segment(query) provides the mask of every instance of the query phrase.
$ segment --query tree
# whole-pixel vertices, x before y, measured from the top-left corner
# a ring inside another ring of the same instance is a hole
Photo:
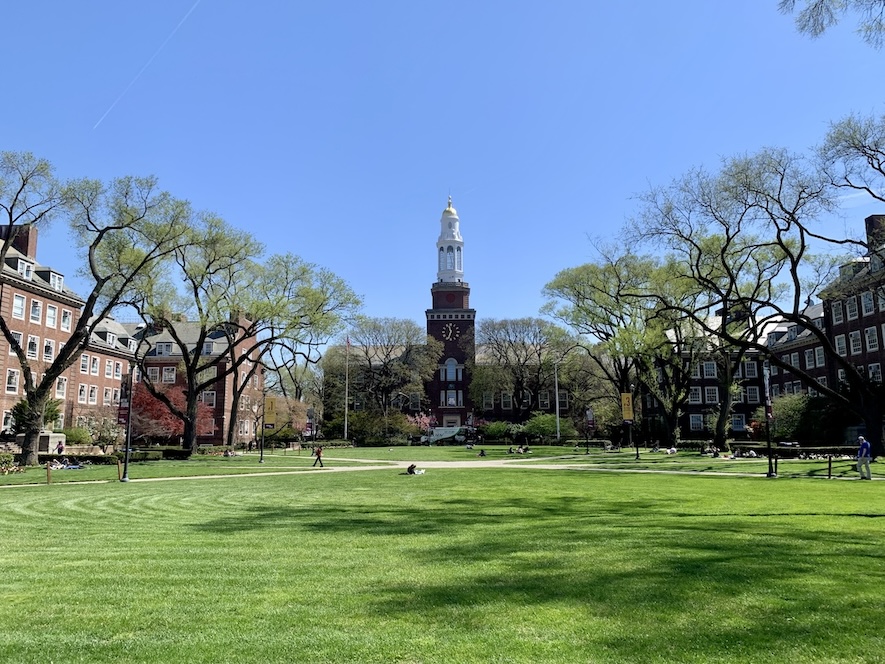
[[[795,22],[799,32],[815,38],[820,36],[828,29],[836,25],[843,16],[854,13],[860,15],[857,31],[867,43],[876,48],[881,48],[885,35],[885,0],[804,0],[804,6],[796,13]],[[779,10],[785,14],[794,14],[799,0],[779,0]]]
[[[835,172],[834,161],[824,170],[806,159],[783,150],[765,149],[754,155],[724,160],[718,174],[694,170],[665,189],[654,189],[643,197],[644,209],[634,228],[635,238],[670,250],[675,264],[683,269],[676,278],[695,288],[698,295],[691,307],[667,304],[676,314],[686,316],[703,332],[719,340],[724,358],[740,359],[740,354],[752,350],[775,366],[788,371],[864,419],[874,451],[882,454],[883,403],[877,387],[872,386],[849,360],[839,355],[825,332],[806,314],[808,299],[825,293],[837,280],[838,266],[845,260],[834,251],[866,246],[858,240],[825,235],[819,220],[833,209],[833,188],[825,174]],[[828,362],[845,370],[851,394],[832,385],[820,385],[807,371],[791,365],[769,349],[765,338],[774,324],[796,324],[822,346]]]
[[[549,322],[537,318],[502,319],[486,319],[480,322],[476,334],[477,357],[471,371],[473,377],[470,389],[474,402],[481,403],[483,392],[505,392],[512,395],[514,419],[521,423],[530,417],[540,390],[553,388],[554,378],[554,363],[560,362],[574,344],[563,329]]]
[[[181,240],[190,214],[188,204],[158,190],[155,178],[121,177],[107,184],[87,179],[61,183],[54,177],[50,163],[27,153],[2,152],[0,156],[0,212],[2,231],[0,263],[4,263],[13,241],[23,233],[45,226],[58,216],[69,224],[75,247],[82,257],[82,276],[93,284],[85,298],[74,329],[51,363],[30,361],[12,333],[6,316],[0,315],[0,330],[20,364],[27,410],[22,412],[23,421],[17,423],[25,433],[22,451],[26,465],[35,465],[38,460],[38,439],[46,404],[54,393],[56,381],[78,357],[87,344],[96,326],[156,272]]]
[[[443,343],[428,336],[422,328],[412,321],[404,319],[359,317],[348,331],[349,349],[339,347],[332,361],[324,363],[325,377],[334,381],[334,388],[325,387],[327,399],[333,395],[343,395],[345,351],[348,357],[352,395],[363,395],[366,405],[383,419],[386,436],[392,407],[401,401],[401,395],[424,394],[424,382],[429,380],[437,369],[443,349]],[[343,404],[343,397],[335,396],[333,404]]]
[[[691,308],[693,295],[680,280],[673,278],[673,265],[660,259],[635,255],[630,248],[597,245],[598,261],[562,271],[543,289],[549,300],[544,309],[588,340],[580,346],[612,387],[611,398],[618,399],[621,393],[632,393],[635,399],[640,385],[662,404],[665,442],[674,446],[678,436],[679,419],[690,391],[691,367],[705,352],[704,338],[694,325],[668,308],[668,302]],[[644,297],[643,293],[654,293],[654,297]]]
[[[262,262],[264,248],[248,233],[236,230],[217,216],[202,213],[189,230],[188,241],[174,253],[175,270],[148,284],[133,303],[149,329],[158,325],[169,332],[180,356],[186,399],[182,407],[172,402],[158,386],[146,379],[145,386],[184,423],[183,445],[193,451],[196,444],[197,409],[201,393],[220,380],[233,376],[235,403],[253,382],[251,378],[272,347],[285,341],[294,347],[300,344],[308,356],[335,334],[360,301],[345,282],[330,272],[306,262],[294,255],[275,255]],[[212,337],[226,343],[227,353],[204,355],[201,350]],[[142,366],[151,344],[147,334],[138,353]],[[243,373],[250,374],[250,379],[243,380]]]
[[[173,414],[164,401],[157,398],[151,393],[143,382],[138,382],[133,386],[131,410],[131,434],[133,439],[140,439],[146,442],[169,442],[184,435],[184,422]],[[197,413],[198,431],[202,434],[211,434],[213,427],[211,408],[200,402]],[[167,400],[174,404],[179,408],[184,408],[186,400],[183,390],[175,386],[164,386],[163,392]]]

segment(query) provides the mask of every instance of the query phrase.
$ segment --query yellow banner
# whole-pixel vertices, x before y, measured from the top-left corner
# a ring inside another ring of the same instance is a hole
[[[622,416],[624,420],[633,420],[634,418],[632,395],[629,393],[621,393]]]

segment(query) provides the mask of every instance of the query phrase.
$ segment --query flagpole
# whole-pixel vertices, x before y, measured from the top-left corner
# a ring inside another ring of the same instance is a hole
[[[348,336],[346,341],[345,362],[345,393],[344,416],[344,440],[348,440],[348,417],[349,395],[349,355],[350,341]]]

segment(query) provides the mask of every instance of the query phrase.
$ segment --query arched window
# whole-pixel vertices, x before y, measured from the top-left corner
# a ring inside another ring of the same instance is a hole
[[[445,380],[450,381],[455,381],[457,376],[457,364],[456,359],[450,358],[445,361]]]
[[[445,254],[444,250],[441,246],[439,249],[438,268],[440,271],[445,269]]]
[[[457,247],[456,252],[456,270],[460,271],[463,270],[462,263],[462,251],[461,247]]]
[[[449,246],[446,252],[446,269],[451,270],[455,269],[454,260],[454,256],[453,247]]]

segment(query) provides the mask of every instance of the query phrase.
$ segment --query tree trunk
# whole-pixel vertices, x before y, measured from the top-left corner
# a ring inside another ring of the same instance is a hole
[[[24,440],[22,445],[23,463],[27,466],[36,466],[39,462],[38,456],[39,452],[39,439],[43,424],[43,410],[48,397],[44,395],[42,398],[32,395],[28,400],[29,407],[25,416],[27,419],[23,422],[16,423],[24,430]]]

